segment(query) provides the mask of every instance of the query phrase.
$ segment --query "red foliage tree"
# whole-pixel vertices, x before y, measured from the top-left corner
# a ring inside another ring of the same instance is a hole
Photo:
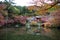
[[[14,18],[15,22],[20,22],[18,23],[25,24],[26,22],[26,18],[28,17],[24,16],[15,16]]]
[[[56,26],[60,26],[60,10],[58,10],[56,11],[52,13],[51,12],[51,16],[53,16],[54,20],[50,21],[53,22]]]

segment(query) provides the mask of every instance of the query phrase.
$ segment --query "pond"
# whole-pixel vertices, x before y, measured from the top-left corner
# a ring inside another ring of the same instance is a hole
[[[26,32],[25,27],[21,27],[23,28],[6,28],[0,29],[0,39],[3,40],[8,40],[6,39],[11,40],[16,40],[14,39],[19,40],[26,40],[24,39],[29,40],[31,39],[32,40],[41,40],[39,39],[44,40],[60,40],[60,29],[54,28],[46,28],[48,29],[44,28],[40,31],[40,35],[36,35],[28,34]]]
[[[44,29],[44,32],[42,29],[41,34],[52,38],[56,40],[60,40],[60,29],[54,28],[46,28],[48,29]]]

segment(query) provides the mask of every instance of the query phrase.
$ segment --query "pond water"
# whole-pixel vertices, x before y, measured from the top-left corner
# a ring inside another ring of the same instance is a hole
[[[60,40],[60,29],[54,28],[48,28],[43,30],[42,29],[41,34],[52,38],[56,40]]]
[[[32,34],[37,35],[35,34],[40,35],[41,35],[49,37],[56,40],[60,40],[60,29],[56,28],[42,28],[41,27],[40,32],[35,32]],[[31,31],[38,29],[34,27],[30,30],[30,35],[31,33]]]
[[[60,40],[60,29],[54,28],[46,28],[48,29],[44,28],[40,31],[40,35],[45,36],[46,36],[55,40]],[[1,35],[5,36],[2,34],[7,31],[7,33],[8,34],[8,33],[13,35],[14,37],[15,33],[17,35],[18,34],[19,35],[24,34],[22,35],[26,34],[25,28],[24,27],[20,28],[16,28],[20,30],[16,30],[15,28],[7,28],[7,29],[6,31],[6,28],[0,29],[0,33],[1,31],[0,35]],[[6,35],[8,36],[10,35]],[[27,35],[28,35],[28,34],[27,33]],[[2,37],[1,36],[1,38],[2,38]],[[42,38],[43,38],[43,37],[42,36]]]

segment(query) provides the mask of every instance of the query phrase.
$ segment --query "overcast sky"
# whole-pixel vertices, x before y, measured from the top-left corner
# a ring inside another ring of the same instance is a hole
[[[27,6],[34,5],[29,3],[33,1],[31,0],[14,0],[13,2],[17,4],[15,5],[22,6]],[[4,1],[5,0],[0,0],[0,1]]]
[[[33,5],[29,3],[33,1],[31,0],[15,0],[14,3],[15,1],[16,5],[24,6],[28,6]]]

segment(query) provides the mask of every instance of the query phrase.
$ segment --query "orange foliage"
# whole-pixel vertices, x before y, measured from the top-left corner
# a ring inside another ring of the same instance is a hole
[[[35,12],[35,14],[42,15],[46,15],[47,10],[39,10]]]
[[[30,6],[29,5],[28,10],[32,10],[36,7],[34,6]]]
[[[46,10],[45,11],[43,7],[41,8],[37,6],[30,6],[29,5],[28,10],[35,10],[35,14],[42,15],[46,14],[47,11]]]

